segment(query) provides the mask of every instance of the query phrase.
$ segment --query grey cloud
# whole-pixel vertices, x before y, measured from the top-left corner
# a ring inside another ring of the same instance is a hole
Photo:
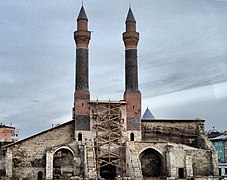
[[[50,127],[52,123],[64,122],[70,120],[73,101],[74,84],[75,48],[73,37],[73,31],[75,31],[76,19],[82,2],[70,0],[66,3],[62,0],[39,0],[35,1],[19,0],[0,1],[0,21],[3,28],[0,28],[0,113],[2,122],[8,124],[12,122],[20,131],[22,138],[31,134]],[[226,32],[227,26],[224,20],[227,18],[226,3],[211,1],[200,1],[196,0],[190,1],[173,0],[169,1],[164,0],[156,1],[145,0],[137,1],[131,1],[133,11],[137,21],[137,28],[140,33],[140,39],[138,47],[139,72],[140,86],[144,98],[153,97],[212,84],[227,81],[226,68],[226,51],[227,43]],[[90,72],[90,89],[93,100],[97,97],[101,99],[122,99],[124,88],[124,47],[122,39],[122,33],[125,29],[125,20],[128,9],[128,3],[121,0],[109,1],[102,0],[98,1],[88,0],[83,3],[89,19],[89,29],[93,32],[89,50]],[[218,106],[225,105],[225,100],[220,103],[213,103],[213,109],[217,108],[221,109],[218,113],[224,116],[226,112]],[[203,109],[201,104],[201,111],[209,111],[209,108]],[[186,117],[187,113],[182,111],[181,116]],[[167,109],[166,117],[172,113]]]

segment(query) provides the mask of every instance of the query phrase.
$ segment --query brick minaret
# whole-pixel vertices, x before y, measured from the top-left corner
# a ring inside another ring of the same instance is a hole
[[[127,130],[130,131],[139,131],[141,127],[140,119],[141,117],[141,94],[138,88],[138,79],[137,58],[137,46],[139,38],[139,34],[136,30],[136,22],[133,14],[131,8],[129,8],[128,14],[126,20],[126,32],[123,33],[123,39],[125,47],[125,87],[124,98],[126,102],[127,122]]]
[[[74,102],[73,115],[73,119],[75,119],[75,129],[78,130],[90,130],[90,113],[89,108],[90,94],[89,90],[88,73],[88,46],[91,35],[91,32],[87,30],[88,28],[88,21],[87,16],[83,7],[84,6],[82,6],[79,14],[77,20],[77,31],[74,32],[74,37],[76,45],[76,82],[75,87]]]

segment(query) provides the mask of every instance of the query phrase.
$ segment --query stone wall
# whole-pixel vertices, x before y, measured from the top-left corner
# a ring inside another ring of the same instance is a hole
[[[185,179],[192,177],[196,177],[198,178],[205,179],[208,177],[212,177],[213,179],[217,179],[213,177],[217,176],[217,165],[211,162],[216,162],[215,156],[215,152],[211,150],[202,149],[190,147],[182,144],[178,144],[165,142],[154,142],[149,141],[145,142],[132,142],[128,144],[129,150],[126,155],[126,162],[130,164],[134,158],[134,162],[141,162],[141,154],[146,151],[150,149],[157,154],[161,157],[163,172],[163,176],[169,177],[169,179],[179,179],[179,173],[180,169],[183,170],[183,175]],[[131,177],[135,176],[133,170],[128,169],[128,173]],[[137,165],[137,169],[141,169],[143,171],[141,164]],[[151,162],[153,165],[152,159],[148,159],[144,161]]]
[[[72,143],[74,139],[74,121],[71,121],[56,127],[40,133],[18,142],[11,145],[7,146],[6,159],[6,167],[7,175],[13,177],[14,179],[21,178],[36,177],[39,171],[43,172],[45,177],[46,159],[46,152],[53,152],[59,148],[63,146],[67,146],[74,151],[75,156],[79,156],[77,146]]]
[[[161,177],[178,178],[181,170],[186,178],[194,176],[201,178],[217,174],[217,158],[212,144],[207,138],[204,133],[204,120],[155,120],[151,121],[142,121],[142,141],[140,141],[140,134],[132,131],[123,133],[127,136],[121,140],[126,142],[126,175],[135,178],[141,178],[145,168],[148,165],[152,167],[154,161],[158,160],[162,170],[158,173]],[[45,131],[13,144],[9,145],[5,147],[6,161],[6,172],[8,176],[15,180],[24,179],[36,180],[40,171],[46,179],[53,179],[53,173],[55,168],[53,164],[55,155],[63,148],[69,150],[73,157],[73,164],[70,164],[73,169],[72,173],[74,177],[95,177],[95,166],[94,144],[93,139],[95,136],[95,131],[75,131],[75,125],[74,120],[51,129]],[[125,105],[120,108],[122,115],[122,119],[125,119]],[[130,141],[130,136],[133,132],[135,136],[134,141]],[[81,133],[82,137],[81,141],[78,141],[77,133]],[[153,174],[157,171],[147,172],[146,175]],[[99,107],[106,109],[106,103]],[[123,120],[122,125],[127,123]]]
[[[142,121],[142,140],[145,141],[156,141],[160,142],[160,141],[176,143],[184,144],[192,147],[201,148],[206,148],[206,144],[200,134],[204,134],[204,120],[167,120],[153,119],[155,120],[150,120]]]
[[[213,151],[211,150],[200,149],[196,148],[192,148],[182,145],[173,145],[172,147],[168,149],[169,162],[170,170],[170,175],[173,177],[179,177],[179,170],[180,168],[184,169],[184,173],[185,177],[202,177],[217,176],[216,170],[217,168],[216,166],[212,164]]]
[[[211,151],[207,150],[198,150],[196,151],[191,151],[192,160],[193,164],[192,164],[195,176],[209,176],[213,174],[213,171],[211,158],[212,156]]]

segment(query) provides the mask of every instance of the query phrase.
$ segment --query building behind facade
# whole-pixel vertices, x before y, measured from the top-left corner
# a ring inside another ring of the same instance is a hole
[[[10,143],[17,142],[19,139],[19,135],[18,131],[15,130],[15,127],[9,126],[8,126],[1,124],[0,127],[0,142],[7,143],[5,144]]]
[[[225,131],[224,133],[216,131],[217,130],[208,132],[208,136],[213,144],[217,152],[218,156],[218,162],[219,172],[219,176],[223,176],[227,177],[227,132]]]
[[[12,127],[12,124],[11,126],[7,126],[1,123],[0,126],[0,175],[4,175],[5,173],[4,159],[3,154],[3,146],[8,145],[8,144],[17,142],[19,138],[19,134],[18,131],[15,130],[15,127]]]
[[[151,112],[147,111],[141,120],[141,94],[138,84],[137,50],[137,46],[139,39],[139,34],[136,30],[136,21],[130,7],[126,20],[126,30],[123,34],[123,38],[125,49],[125,89],[122,100],[91,100],[90,97],[88,71],[89,73],[88,56],[89,58],[88,50],[91,33],[88,29],[88,19],[83,6],[77,19],[77,29],[74,33],[74,37],[76,45],[76,78],[74,99],[73,114],[72,120],[61,125],[52,128],[5,147],[6,173],[8,177],[15,180],[24,179],[103,179],[115,179],[124,177],[126,179],[190,179],[188,178],[205,179],[210,178],[217,179],[218,172],[217,165],[217,158],[215,150],[212,144],[208,139],[204,131],[204,120],[198,119],[155,119]]]

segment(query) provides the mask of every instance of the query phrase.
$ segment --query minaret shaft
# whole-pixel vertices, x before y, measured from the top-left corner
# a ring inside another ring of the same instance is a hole
[[[137,50],[135,49],[129,49],[125,50],[125,87],[126,91],[137,91],[138,89],[138,77],[137,60]]]
[[[126,19],[126,32],[123,33],[123,39],[125,47],[125,87],[124,100],[126,101],[127,125],[127,131],[140,131],[141,129],[141,120],[140,122],[141,114],[141,94],[138,87],[138,74],[137,53],[137,46],[139,39],[139,34],[136,30],[136,22],[133,14],[131,10],[130,8]]]
[[[75,86],[76,91],[79,90],[86,89],[84,90],[89,89],[88,74],[88,49],[83,48],[80,48],[76,49],[76,88]]]
[[[91,35],[91,32],[87,30],[88,28],[88,20],[84,9],[82,5],[79,15],[77,19],[77,31],[74,32],[74,37],[76,45],[76,76],[74,100],[73,117],[74,120],[75,118],[75,130],[87,131],[90,130],[90,113],[89,104],[90,100],[89,83],[89,68],[88,47]]]

